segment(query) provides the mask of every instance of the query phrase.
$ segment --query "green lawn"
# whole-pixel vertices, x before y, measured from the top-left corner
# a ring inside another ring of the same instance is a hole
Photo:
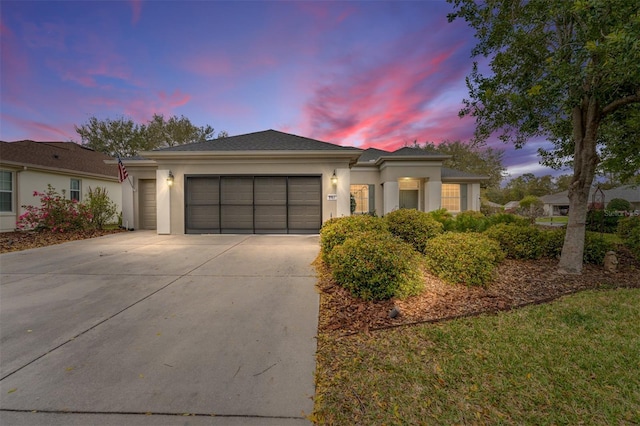
[[[549,222],[567,224],[568,222],[568,216],[555,216],[551,217],[545,216],[547,217],[540,217],[536,219],[536,222],[541,223],[551,223]]]
[[[604,291],[589,291],[566,297],[547,305],[532,306],[514,311],[436,324],[405,327],[336,339],[320,336],[318,343],[316,404],[312,419],[321,424],[569,424],[624,425],[640,423],[640,289],[620,289]]]

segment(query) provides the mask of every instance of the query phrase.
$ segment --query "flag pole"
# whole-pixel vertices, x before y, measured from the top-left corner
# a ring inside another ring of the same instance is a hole
[[[133,191],[135,191],[135,190],[134,186],[126,169],[120,157],[119,153],[115,153],[117,154],[118,166],[118,170],[119,182],[122,183],[126,179],[129,183]]]

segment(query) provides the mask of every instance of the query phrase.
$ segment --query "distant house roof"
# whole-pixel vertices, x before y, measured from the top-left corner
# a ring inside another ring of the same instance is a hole
[[[351,147],[345,147],[326,142],[282,132],[270,129],[270,130],[263,131],[188,144],[154,150],[153,152],[197,151],[326,151],[358,150],[357,148]]]
[[[632,203],[640,203],[640,186],[626,185],[603,191],[605,199],[605,204],[615,198],[624,199]],[[559,193],[547,195],[539,198],[546,204],[559,205],[569,205],[568,191],[563,191]],[[595,192],[597,188],[592,186],[589,196],[589,203],[591,203]]]
[[[73,142],[37,142],[29,140],[10,142],[0,141],[0,163],[7,165],[38,168],[55,171],[63,171],[69,173],[78,173],[101,176],[112,178],[117,178],[118,174],[116,165],[105,164],[105,160],[112,159],[108,155],[93,150]]]
[[[520,204],[520,202],[518,201],[508,201],[504,206],[505,210],[517,208]]]

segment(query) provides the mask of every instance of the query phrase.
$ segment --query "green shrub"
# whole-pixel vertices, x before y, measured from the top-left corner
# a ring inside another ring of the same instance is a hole
[[[605,255],[607,251],[615,250],[616,245],[598,233],[590,232],[586,232],[583,259],[584,263],[596,264],[600,265],[603,264]]]
[[[514,224],[522,226],[526,226],[530,225],[529,220],[520,216],[514,214],[506,213],[498,213],[493,215],[492,215],[487,218],[487,228],[491,226],[503,223],[508,224]]]
[[[427,240],[443,232],[443,225],[427,213],[412,209],[400,209],[387,214],[385,218],[390,232],[413,246],[418,251],[423,253]]]
[[[518,213],[523,216],[528,218],[531,224],[535,223],[536,218],[541,217],[544,213],[543,207],[544,203],[537,197],[532,195],[528,195],[523,198],[519,203]]]
[[[562,249],[566,232],[564,228],[548,230],[542,231],[542,240],[541,247],[542,245],[541,256],[548,258],[559,258],[561,254]]]
[[[93,191],[90,187],[84,205],[90,216],[90,225],[97,229],[103,229],[104,225],[110,222],[116,214],[117,210],[116,204],[109,198],[107,189],[102,187],[96,187]]]
[[[632,207],[630,202],[624,199],[618,198],[614,198],[607,204],[606,209],[612,211],[627,211],[627,212],[632,210]]]
[[[450,283],[461,283],[476,286],[485,286],[493,279],[495,267],[504,259],[504,255],[498,243],[482,234],[476,233],[461,233],[447,232],[432,239],[427,242],[425,259],[427,267],[431,272]]]
[[[593,264],[602,264],[607,251],[615,250],[616,244],[612,242],[610,238],[604,237],[598,233],[586,232],[585,239],[583,257],[583,262]],[[566,233],[566,229],[555,229],[557,230],[542,231],[542,256],[552,258],[559,258],[561,254]]]
[[[394,297],[401,298],[417,294],[421,291],[424,285],[421,266],[422,262],[421,256],[408,244],[392,234],[371,231],[359,233],[345,240],[343,244],[335,246],[328,257],[333,277],[338,283],[351,292],[353,296],[368,300],[385,300]]]
[[[465,211],[458,214],[452,222],[448,230],[459,232],[482,232],[487,228],[488,224],[487,218],[483,213],[476,211]]]
[[[626,240],[630,235],[634,228],[640,228],[640,216],[631,216],[629,217],[622,218],[618,221],[617,230],[617,234],[621,239]]]
[[[507,257],[517,259],[538,259],[543,253],[543,236],[540,230],[533,226],[522,226],[514,224],[498,224],[489,228],[484,232],[487,236],[497,241],[506,254]]]
[[[445,230],[446,229],[447,229],[448,224],[450,224],[453,220],[453,215],[447,210],[443,208],[435,210],[428,212],[428,213],[431,217],[442,224],[443,224]]]
[[[387,223],[384,219],[368,215],[356,215],[346,217],[334,218],[324,223],[320,232],[320,240],[322,257],[325,262],[329,259],[327,257],[335,246],[344,243],[347,238],[355,235],[360,232],[373,231],[384,233],[388,233]]]
[[[587,231],[609,233],[615,233],[616,231],[618,222],[621,217],[611,211],[599,210],[590,210],[587,212],[586,223],[586,227]]]
[[[629,234],[625,240],[625,244],[639,261],[640,259],[640,227],[634,227],[629,233]]]

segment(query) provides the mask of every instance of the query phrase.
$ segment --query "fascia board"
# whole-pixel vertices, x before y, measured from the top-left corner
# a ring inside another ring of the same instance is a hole
[[[95,173],[78,171],[69,169],[50,167],[26,163],[21,163],[9,161],[3,161],[0,165],[6,165],[17,171],[35,171],[40,172],[62,174],[62,175],[80,177],[95,178],[105,180],[114,181],[118,180],[117,176],[106,175]]]

